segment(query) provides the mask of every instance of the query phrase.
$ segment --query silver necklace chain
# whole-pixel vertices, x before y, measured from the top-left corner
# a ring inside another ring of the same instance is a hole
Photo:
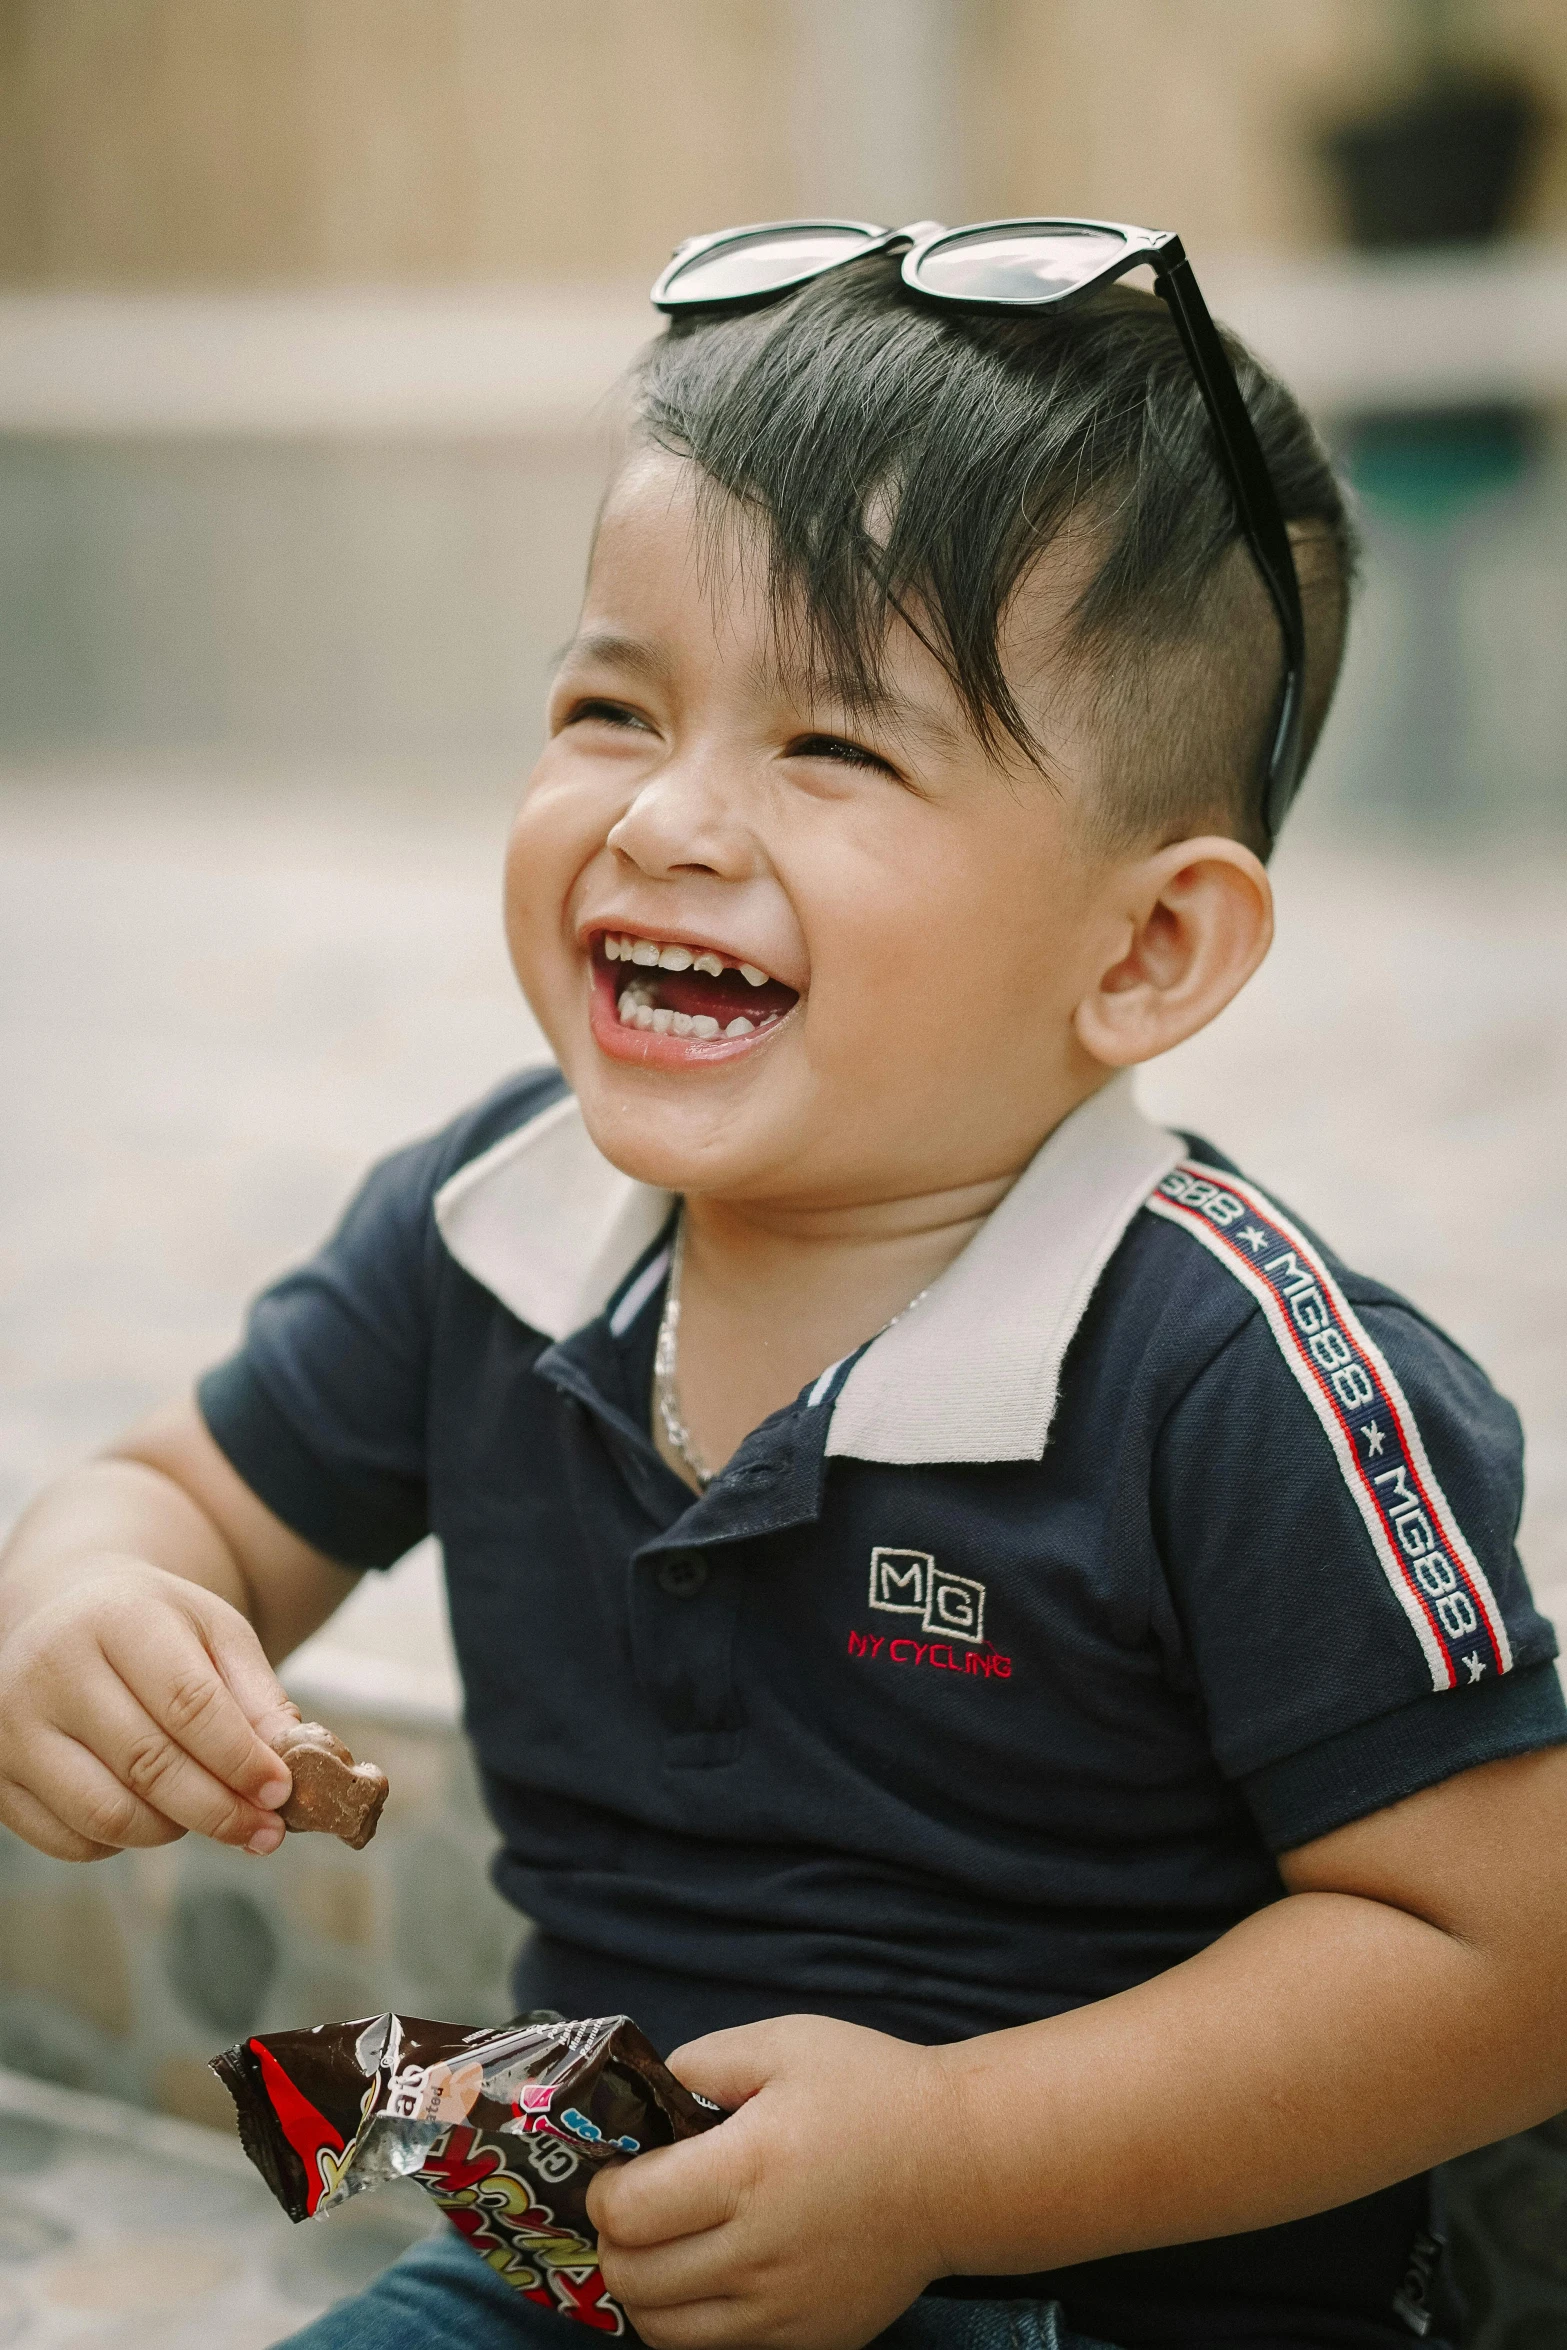
[[[655,1402],[667,1444],[703,1493],[709,1488],[715,1473],[704,1463],[680,1411],[677,1381],[681,1287],[685,1242],[685,1220],[683,1206],[679,1213],[672,1246],[665,1300],[656,1341],[653,1374]],[[928,1285],[882,1327],[881,1336],[916,1309],[928,1293]]]
[[[676,1224],[664,1306],[657,1337],[654,1360],[654,1395],[667,1444],[702,1492],[712,1483],[713,1474],[698,1453],[680,1411],[677,1384],[678,1332],[681,1308],[680,1296],[685,1244],[685,1224],[683,1207]]]

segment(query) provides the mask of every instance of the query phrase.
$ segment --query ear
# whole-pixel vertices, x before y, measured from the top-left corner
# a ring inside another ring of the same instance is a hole
[[[1115,949],[1096,981],[1074,1009],[1076,1039],[1092,1058],[1107,1067],[1127,1067],[1156,1057],[1203,1028],[1221,1012],[1261,964],[1273,939],[1273,903],[1267,872],[1253,851],[1232,838],[1216,836],[1183,841],[1120,868],[1109,886]]]

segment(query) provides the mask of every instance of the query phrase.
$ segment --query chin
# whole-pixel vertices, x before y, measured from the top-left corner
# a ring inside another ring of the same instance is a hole
[[[787,1155],[778,1129],[780,1114],[767,1115],[758,1103],[738,1101],[728,1086],[693,1088],[688,1077],[606,1063],[599,1057],[597,1066],[567,1075],[573,1078],[588,1133],[601,1154],[632,1179],[663,1190],[741,1194],[760,1180]]]
[[[602,1155],[625,1174],[646,1185],[673,1192],[700,1191],[727,1192],[743,1179],[742,1170],[746,1154],[735,1149],[736,1137],[684,1112],[649,1116],[644,1105],[620,1101],[606,1104],[583,1100],[583,1111],[589,1134]]]

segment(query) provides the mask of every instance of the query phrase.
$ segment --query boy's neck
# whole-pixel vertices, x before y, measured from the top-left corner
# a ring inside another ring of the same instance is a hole
[[[904,1198],[859,1203],[804,1206],[687,1196],[684,1205],[687,1268],[705,1282],[751,1292],[775,1279],[790,1285],[835,1279],[849,1263],[886,1269],[886,1278],[899,1279],[892,1267],[924,1269],[923,1287],[958,1254],[1022,1173],[1021,1165],[988,1177]]]
[[[743,1297],[774,1279],[790,1287],[839,1278],[847,1266],[879,1267],[896,1286],[905,1268],[923,1273],[918,1287],[927,1287],[963,1249],[1058,1127],[1115,1076],[1112,1070],[1098,1068],[1070,1088],[1037,1133],[991,1169],[971,1168],[950,1183],[900,1189],[889,1185],[885,1195],[844,1199],[732,1198],[691,1190],[682,1199],[687,1275]]]
[[[1012,1187],[1033,1154],[1030,1150],[1013,1165],[947,1186],[881,1200],[804,1205],[687,1196],[677,1383],[681,1410],[700,1457],[715,1471],[761,1419],[790,1402],[828,1366],[873,1337],[946,1271]]]

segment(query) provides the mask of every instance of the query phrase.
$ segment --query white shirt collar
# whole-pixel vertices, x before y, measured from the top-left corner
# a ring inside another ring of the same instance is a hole
[[[1022,1460],[1042,1457],[1056,1406],[1062,1362],[1106,1262],[1145,1199],[1183,1154],[1180,1140],[1141,1115],[1126,1072],[1082,1104],[1051,1134],[981,1230],[917,1303],[858,1356],[836,1395],[826,1451],[888,1464]],[[553,1340],[563,1338],[600,1314],[669,1216],[671,1197],[619,1173],[592,1145],[575,1098],[567,1096],[460,1170],[435,1196],[435,1218],[450,1254],[524,1322]],[[812,1396],[825,1395],[834,1383],[824,1374]]]

